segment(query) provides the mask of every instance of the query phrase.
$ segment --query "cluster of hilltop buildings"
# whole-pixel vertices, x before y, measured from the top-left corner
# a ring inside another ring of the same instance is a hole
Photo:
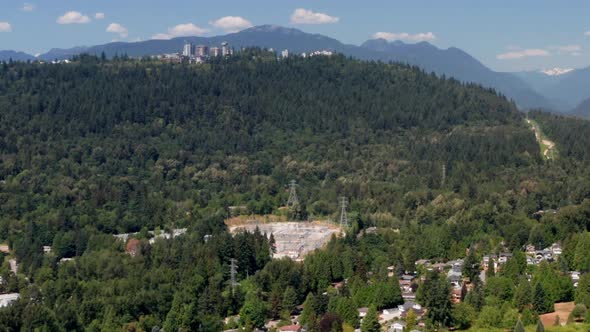
[[[183,46],[181,52],[177,53],[161,55],[157,58],[163,61],[175,63],[187,62],[192,63],[204,63],[208,59],[212,57],[225,57],[233,55],[234,51],[227,42],[224,42],[219,46],[210,47],[205,45],[194,45],[187,41]]]
[[[198,64],[206,62],[208,59],[216,57],[228,57],[234,55],[234,49],[230,46],[228,42],[224,42],[219,46],[210,47],[206,45],[194,45],[189,42],[185,42],[182,49],[179,53],[165,54],[157,56],[158,59],[166,62],[177,63],[187,62],[189,63]],[[301,53],[300,56],[304,58],[318,56],[332,56],[334,52],[327,50],[318,50],[307,53]],[[284,59],[289,57],[290,53],[288,49],[277,52],[279,57]],[[271,47],[268,51],[275,52]]]

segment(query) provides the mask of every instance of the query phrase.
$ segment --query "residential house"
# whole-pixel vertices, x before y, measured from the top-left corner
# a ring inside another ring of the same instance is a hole
[[[433,264],[430,266],[431,270],[437,271],[440,272],[444,271],[444,270],[447,265],[443,263],[435,263],[437,264]]]
[[[537,263],[535,259],[529,256],[526,257],[527,265],[535,265]]]
[[[550,251],[554,257],[560,256],[562,253],[562,249],[561,245],[557,243],[553,243],[550,247],[543,249],[546,251]]]
[[[463,291],[462,287],[453,287],[451,290],[451,301],[456,304],[461,302],[462,300],[463,295]]]
[[[365,317],[367,314],[369,309],[367,307],[363,307],[358,309],[359,316],[361,319]]]
[[[415,262],[416,267],[417,266],[425,266],[430,264],[430,261],[426,259],[421,259]]]
[[[391,326],[389,330],[389,332],[404,332],[406,326],[406,322],[402,321],[395,321]]]
[[[408,301],[401,305],[398,306],[398,310],[400,311],[402,319],[403,318],[405,318],[410,310],[413,310],[416,316],[417,317],[421,317],[424,315],[425,311],[423,307],[419,304],[416,303],[412,301]]]
[[[404,293],[409,293],[413,291],[412,286],[413,283],[415,279],[414,275],[405,274],[400,277],[399,282],[400,288],[403,294]]]
[[[390,278],[395,276],[395,267],[393,264],[392,266],[388,266],[387,268],[388,272],[388,277],[390,277]]]
[[[284,332],[301,332],[301,326],[299,325],[288,325],[279,328],[279,331]]]
[[[534,245],[530,244],[528,244],[527,246],[526,244],[525,250],[526,254],[530,255],[534,255],[536,251],[536,247]]]
[[[580,278],[580,272],[576,271],[572,271],[571,273],[570,271],[570,275],[575,288],[577,289]]]
[[[141,251],[141,241],[135,238],[130,238],[126,245],[126,253],[130,255],[131,257],[135,257],[139,255]]]
[[[498,258],[498,264],[502,265],[506,263],[506,262],[513,257],[512,253],[504,252],[506,253],[501,253]]]
[[[383,324],[392,320],[401,318],[401,313],[399,309],[400,308],[387,308],[389,309],[385,309],[380,313],[379,320],[380,323]]]
[[[19,299],[19,293],[9,293],[7,294],[0,294],[0,308],[9,306],[11,303]]]
[[[484,256],[483,257],[482,264],[484,271],[488,271],[486,270],[491,267],[494,268],[494,272],[496,270],[497,266],[497,256],[495,255],[486,255]]]

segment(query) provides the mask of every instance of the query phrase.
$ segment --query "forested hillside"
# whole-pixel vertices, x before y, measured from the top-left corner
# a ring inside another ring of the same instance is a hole
[[[541,112],[531,112],[531,116],[541,124],[543,131],[555,141],[560,152],[570,158],[576,160],[590,160],[590,122],[582,120],[578,118],[552,114]]]
[[[270,318],[280,318],[308,299],[307,322],[313,327],[326,312],[337,312],[345,323],[358,327],[357,307],[372,306],[381,309],[398,304],[401,299],[395,279],[387,279],[387,265],[410,270],[418,258],[456,259],[465,256],[466,248],[477,248],[477,255],[497,249],[502,242],[512,251],[532,241],[541,246],[566,240],[590,227],[581,216],[588,210],[590,189],[586,152],[564,152],[564,158],[544,164],[534,135],[514,105],[491,90],[435,76],[409,66],[358,61],[339,56],[277,60],[273,54],[251,49],[231,58],[220,58],[203,65],[166,64],[149,60],[105,59],[83,56],[70,64],[0,64],[0,242],[7,242],[20,267],[17,276],[10,273],[8,261],[1,268],[0,292],[21,292],[16,304],[0,310],[0,330],[32,331],[35,327],[47,331],[151,331],[155,325],[169,330],[221,331],[223,317],[240,313],[239,324],[251,328]],[[337,196],[350,198],[353,226],[345,239],[333,239],[328,246],[298,264],[288,259],[271,261],[270,242],[259,233],[245,233],[231,238],[223,223],[229,206],[244,205],[254,214],[271,214],[287,202],[287,184],[297,179],[303,208],[297,219],[337,217]],[[149,230],[180,228],[188,228],[188,233],[173,240],[148,243]],[[124,245],[111,234],[139,231],[139,255],[126,255]],[[540,126],[560,145],[562,129],[556,128],[538,112]],[[240,288],[232,292],[229,269],[230,259],[238,259]],[[571,212],[534,220],[535,211],[566,207]],[[332,283],[350,280],[344,293],[321,296]],[[445,313],[429,317],[433,324],[452,325],[457,322]],[[357,232],[372,225],[381,228],[377,234],[356,237]],[[574,269],[578,263],[571,257],[563,263]],[[52,252],[44,255],[42,246],[52,246]]]

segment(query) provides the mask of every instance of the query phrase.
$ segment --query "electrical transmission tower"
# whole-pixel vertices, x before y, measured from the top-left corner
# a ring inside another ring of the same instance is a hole
[[[291,180],[289,185],[290,189],[289,197],[288,199],[287,206],[289,207],[293,207],[299,204],[299,200],[297,195],[296,190],[297,185],[295,180]]]
[[[350,226],[349,225],[349,221],[347,213],[347,210],[348,202],[346,197],[341,197],[340,200],[340,210],[341,208],[340,217],[340,225],[342,228]]]
[[[232,295],[235,295],[235,287],[238,285],[236,281],[237,269],[237,260],[232,258],[231,260],[230,258],[230,271],[231,279]]]
[[[443,163],[442,168],[441,185],[445,186],[446,176],[446,164],[445,166]]]

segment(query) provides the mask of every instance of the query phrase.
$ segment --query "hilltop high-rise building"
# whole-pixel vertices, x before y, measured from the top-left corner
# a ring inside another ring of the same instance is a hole
[[[226,42],[224,42],[222,43],[221,52],[223,56],[227,56],[231,55],[231,50],[228,43]]]
[[[197,45],[195,49],[195,55],[199,57],[206,57],[208,54],[208,47],[204,45]]]
[[[210,50],[210,55],[214,57],[220,56],[221,54],[221,49],[218,47],[212,47]]]
[[[183,48],[182,55],[185,57],[191,57],[193,54],[193,46],[191,43],[187,42],[186,41]]]

